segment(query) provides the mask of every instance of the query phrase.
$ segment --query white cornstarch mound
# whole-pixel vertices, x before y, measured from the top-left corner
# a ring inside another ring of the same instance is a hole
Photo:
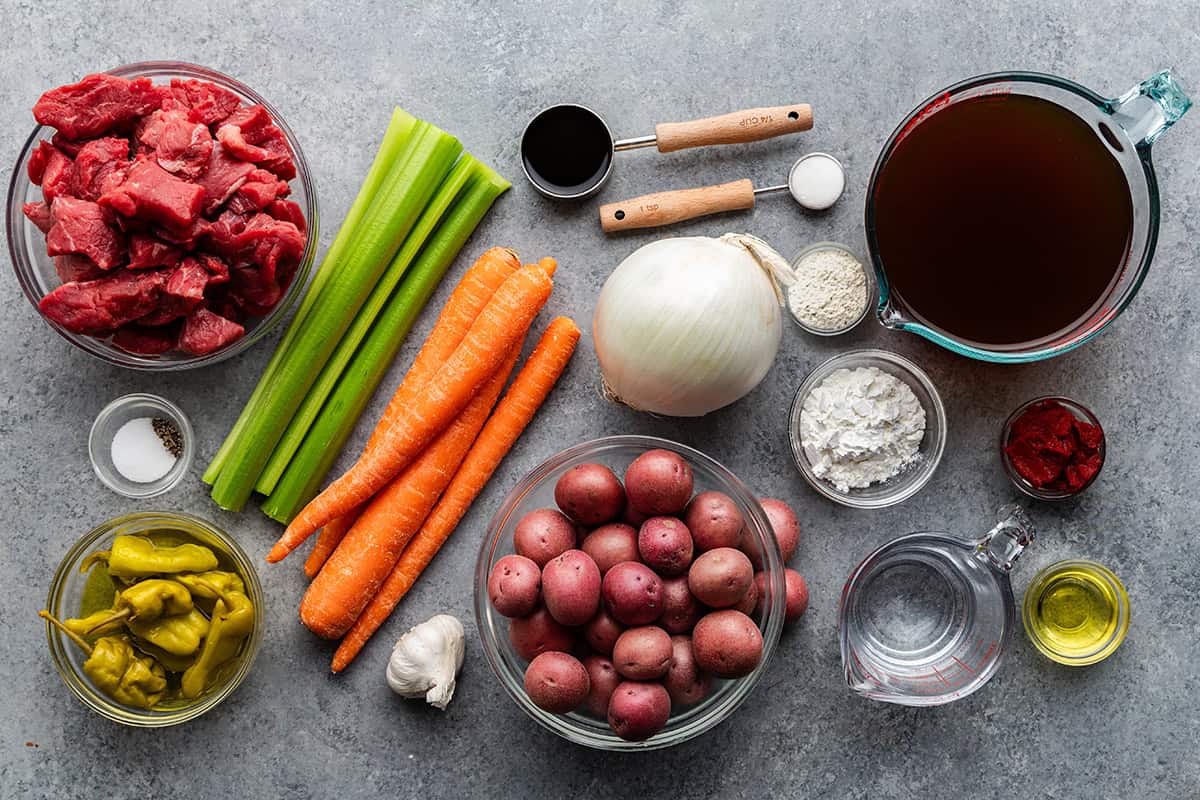
[[[813,389],[803,403],[800,419],[801,443],[816,475],[844,492],[852,488],[864,488],[890,479],[917,458],[925,430],[926,418],[923,407],[907,383],[875,367],[835,370]]]
[[[811,252],[794,265],[795,282],[787,288],[787,301],[790,310],[804,325],[821,330],[840,330],[854,323],[863,313],[868,303],[865,267],[853,256],[839,249],[822,249]]]

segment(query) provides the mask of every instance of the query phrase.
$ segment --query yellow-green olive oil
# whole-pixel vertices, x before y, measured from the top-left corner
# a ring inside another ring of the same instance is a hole
[[[1053,565],[1037,575],[1027,591],[1024,603],[1023,615],[1026,629],[1031,640],[1045,655],[1061,663],[1082,665],[1094,663],[1106,657],[1119,645],[1129,624],[1128,596],[1117,577],[1101,565],[1083,561],[1068,561]]]

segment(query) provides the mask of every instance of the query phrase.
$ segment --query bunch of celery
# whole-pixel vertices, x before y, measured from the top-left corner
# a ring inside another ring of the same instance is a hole
[[[262,509],[276,520],[287,522],[313,497],[407,334],[448,267],[508,182],[463,150],[456,138],[397,109],[360,191],[313,281],[303,302],[241,414],[203,477],[212,487],[212,497],[223,509],[240,510],[255,489],[268,497]]]

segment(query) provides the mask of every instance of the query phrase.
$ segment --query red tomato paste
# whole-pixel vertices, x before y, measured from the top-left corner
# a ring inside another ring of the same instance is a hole
[[[1015,471],[1037,489],[1072,493],[1083,489],[1100,469],[1102,464],[1100,449],[1103,439],[1102,428],[1081,419],[1057,401],[1047,400],[1031,406],[1012,425],[1005,451]]]

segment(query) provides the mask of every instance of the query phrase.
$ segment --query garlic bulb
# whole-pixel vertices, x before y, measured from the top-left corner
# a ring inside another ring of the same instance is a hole
[[[444,711],[452,697],[456,684],[456,675],[463,663],[465,640],[465,633],[462,625],[454,616],[439,614],[410,630],[397,641],[389,659],[386,674],[389,687],[404,698],[418,698],[424,696],[427,702]]]
[[[779,254],[760,240],[746,235],[728,234],[718,239],[702,237],[669,238],[646,245],[627,257],[610,275],[600,294],[593,321],[593,336],[607,397],[640,410],[672,416],[701,416],[738,400],[758,385],[775,359],[781,336],[781,295],[775,279],[787,280],[791,270]]]

